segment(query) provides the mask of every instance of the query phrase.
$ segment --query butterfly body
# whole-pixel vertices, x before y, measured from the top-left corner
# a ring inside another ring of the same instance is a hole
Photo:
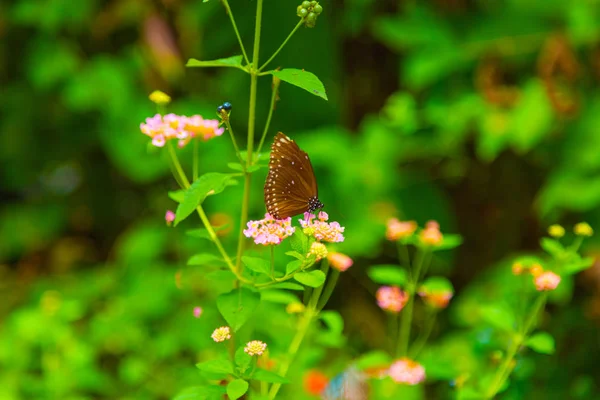
[[[276,219],[284,219],[296,215],[315,211],[324,207],[318,197],[318,189],[313,169],[308,154],[301,150],[295,142],[280,131],[276,136],[272,146],[267,179],[264,188],[265,202],[268,212]]]

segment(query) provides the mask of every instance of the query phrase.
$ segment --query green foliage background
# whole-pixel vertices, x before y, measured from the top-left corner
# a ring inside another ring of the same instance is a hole
[[[460,233],[466,241],[458,250],[437,257],[433,268],[453,281],[458,295],[434,333],[433,357],[426,362],[432,382],[426,393],[410,392],[412,398],[452,398],[448,381],[480,362],[494,342],[489,329],[477,316],[483,302],[510,297],[509,261],[512,256],[537,250],[539,238],[551,222],[570,225],[583,219],[600,230],[600,3],[596,0],[492,1],[438,0],[429,2],[363,0],[323,1],[324,12],[314,29],[300,29],[272,65],[305,69],[317,75],[326,86],[329,102],[283,83],[270,135],[281,129],[311,155],[327,212],[346,227],[346,240],[339,249],[355,258],[355,265],[343,275],[329,307],[344,316],[344,347],[338,334],[328,346],[304,347],[289,393],[303,399],[302,376],[309,367],[335,374],[360,353],[386,347],[385,317],[372,298],[377,286],[366,281],[365,267],[393,261],[395,251],[383,238],[386,217],[439,221],[443,231]],[[198,224],[185,220],[182,230],[164,227],[164,210],[176,207],[165,193],[175,188],[164,153],[150,148],[138,125],[156,110],[146,97],[153,90],[162,89],[174,97],[171,112],[212,116],[218,103],[232,101],[234,132],[245,135],[249,86],[245,75],[234,69],[184,69],[187,58],[210,60],[240,53],[227,17],[218,1],[180,0],[19,0],[0,4],[0,316],[0,399],[167,399],[200,379],[194,363],[213,356],[210,334],[221,321],[213,301],[220,288],[205,279],[202,270],[184,266],[188,255],[211,248],[182,233]],[[505,399],[589,399],[599,397],[598,336],[600,273],[594,268],[563,283],[544,324],[558,342],[556,355],[529,355],[520,363]],[[297,22],[295,2],[266,0],[260,59],[266,59]],[[231,223],[236,231],[242,187],[238,186],[205,202],[212,220]],[[224,160],[235,161],[230,144],[225,137],[205,143],[201,150],[202,171],[226,172]],[[231,4],[247,48],[252,42],[255,1],[233,0]],[[287,318],[281,304],[269,304],[255,323],[256,329]],[[265,121],[270,94],[270,79],[259,80],[258,132]],[[255,219],[265,211],[261,193],[264,173],[254,174],[251,214]],[[260,333],[273,346],[290,338],[265,331]],[[599,244],[591,240],[584,253],[594,256]],[[206,310],[199,320],[191,316],[196,304]],[[224,243],[233,247],[236,234],[225,232]]]

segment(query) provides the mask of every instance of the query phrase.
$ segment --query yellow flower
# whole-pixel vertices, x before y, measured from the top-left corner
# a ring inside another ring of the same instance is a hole
[[[586,236],[588,237],[593,235],[593,230],[591,226],[587,223],[586,222],[583,222],[576,224],[574,228],[574,233],[579,236]]]
[[[171,100],[170,96],[161,91],[155,90],[149,95],[149,99],[153,102],[158,105],[165,105],[171,102]]]
[[[302,303],[298,302],[293,302],[289,304],[288,304],[286,308],[286,312],[289,314],[300,313],[304,311],[305,307]]]
[[[548,234],[552,237],[556,238],[560,238],[564,236],[565,232],[565,230],[561,225],[556,224],[552,225],[548,228]]]

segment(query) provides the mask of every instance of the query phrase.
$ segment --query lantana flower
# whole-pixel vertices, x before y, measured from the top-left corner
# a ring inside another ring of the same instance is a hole
[[[267,245],[277,245],[284,239],[288,237],[294,233],[295,228],[291,226],[291,217],[281,220],[277,220],[268,213],[266,213],[264,219],[255,221],[249,221],[247,224],[247,229],[243,231],[244,235],[249,238],[253,238],[256,244]]]
[[[426,376],[424,367],[418,363],[407,358],[403,358],[392,363],[389,369],[389,375],[395,382],[408,385],[416,385],[424,381]]]
[[[437,291],[429,291],[424,288],[420,288],[418,292],[419,295],[426,304],[434,308],[445,308],[448,306],[449,302],[453,296],[453,292],[449,290]]]
[[[140,124],[140,131],[152,139],[152,144],[157,147],[163,147],[168,140],[178,140],[178,147],[184,147],[192,138],[199,138],[205,141],[209,139],[223,134],[225,128],[219,128],[219,120],[204,120],[200,115],[195,115],[191,117],[181,116],[174,114],[167,114],[164,117],[157,113],[154,117],[146,118],[145,123]]]
[[[382,286],[377,290],[376,295],[378,306],[384,310],[389,311],[395,313],[399,313],[405,306],[409,299],[409,294],[398,287],[392,286]]]
[[[228,326],[224,326],[219,328],[215,329],[211,336],[212,339],[216,342],[223,342],[223,341],[231,339],[231,332],[229,327]]]
[[[328,256],[328,251],[325,245],[319,242],[313,242],[310,249],[308,255],[313,255],[316,257],[316,261],[319,261],[324,258]]]
[[[254,340],[247,343],[244,349],[245,352],[251,356],[259,355],[257,356],[259,356],[263,354],[266,349],[267,345],[267,344],[261,341],[257,340]]]
[[[195,318],[199,318],[202,314],[203,313],[203,309],[201,307],[197,306],[193,308],[193,314]]]
[[[320,211],[317,218],[314,214],[309,213],[305,213],[303,219],[300,219],[300,224],[303,228],[303,232],[307,235],[312,236],[318,241],[333,242],[331,243],[344,241],[343,231],[346,229],[337,222],[328,223],[329,216],[326,212]]]
[[[424,229],[420,233],[420,239],[422,243],[431,246],[437,246],[441,244],[443,240],[443,236],[439,229],[439,224],[435,221],[428,221]]]
[[[556,238],[560,238],[564,236],[565,234],[565,230],[561,225],[556,224],[552,225],[548,228],[548,234],[553,237]]]
[[[555,273],[550,271],[546,271],[534,277],[534,281],[536,288],[536,290],[541,291],[548,291],[556,289],[559,284],[561,280],[561,277]]]
[[[416,231],[417,227],[417,223],[414,221],[400,221],[396,218],[392,218],[387,221],[386,238],[391,241],[396,241],[410,236]]]
[[[165,219],[167,226],[171,226],[176,217],[175,213],[173,211],[169,210],[167,210],[165,215]]]
[[[304,377],[304,387],[306,392],[314,396],[319,396],[324,391],[328,384],[329,380],[327,376],[323,373],[315,370],[311,370],[306,373]]]
[[[577,224],[574,226],[574,233],[579,236],[586,236],[588,237],[593,235],[593,230],[591,226],[587,223],[586,222],[582,222]]]
[[[350,268],[353,264],[353,260],[346,255],[338,252],[331,252],[326,256],[332,268],[336,269],[343,272]]]

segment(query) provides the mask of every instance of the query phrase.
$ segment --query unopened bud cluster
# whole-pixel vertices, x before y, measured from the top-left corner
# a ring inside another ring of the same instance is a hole
[[[297,15],[302,18],[306,26],[311,28],[315,26],[317,18],[323,11],[323,7],[316,1],[310,1],[304,0],[302,4],[298,6],[297,11]]]

